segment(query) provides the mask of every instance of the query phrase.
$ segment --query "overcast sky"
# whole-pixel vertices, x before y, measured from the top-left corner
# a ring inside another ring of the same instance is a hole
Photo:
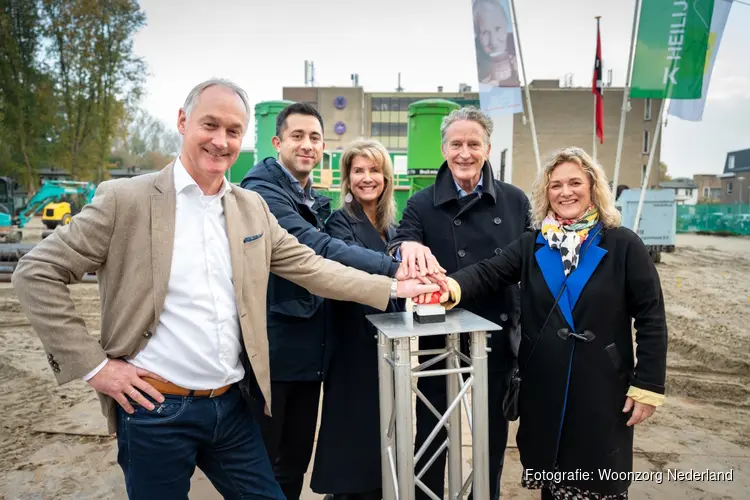
[[[140,0],[148,23],[135,38],[135,52],[146,59],[149,70],[143,108],[174,127],[178,110],[191,87],[205,79],[216,76],[232,79],[246,90],[252,103],[282,97],[282,87],[304,85],[304,60],[314,60],[318,86],[351,85],[350,74],[356,72],[365,91],[390,91],[396,88],[399,71],[405,91],[435,91],[440,84],[448,91],[456,91],[462,82],[478,88],[470,0],[229,0]],[[518,28],[528,79],[556,79],[572,72],[575,86],[589,86],[593,68],[596,26],[594,16],[600,15],[604,74],[613,69],[613,86],[624,85],[635,0],[516,0]],[[722,172],[726,152],[750,147],[750,5],[735,4],[731,11],[714,70],[703,120],[695,124],[669,116],[661,154],[672,176]],[[247,147],[255,142],[252,128],[245,137]],[[618,106],[622,103],[605,100],[605,106]]]

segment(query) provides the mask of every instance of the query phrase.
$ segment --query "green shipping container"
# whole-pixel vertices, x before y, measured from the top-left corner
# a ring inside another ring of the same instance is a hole
[[[255,107],[255,131],[256,129],[255,143],[256,157],[258,162],[268,157],[277,157],[277,153],[272,144],[272,139],[275,135],[276,131],[276,120],[278,115],[284,108],[293,103],[294,101],[280,100],[278,101],[265,101],[257,103]]]
[[[408,173],[410,180],[410,196],[420,190],[433,184],[438,170],[444,161],[441,150],[441,142],[440,129],[443,118],[454,110],[459,109],[459,105],[451,101],[440,99],[427,99],[412,103],[408,110],[408,146],[407,153]]]

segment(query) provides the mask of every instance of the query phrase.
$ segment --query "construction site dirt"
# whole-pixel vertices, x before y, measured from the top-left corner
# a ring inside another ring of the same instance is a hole
[[[666,403],[649,420],[635,428],[634,471],[652,473],[635,476],[630,492],[631,498],[668,499],[676,498],[705,499],[746,498],[750,487],[750,305],[750,239],[691,235],[678,235],[676,252],[664,255],[658,266],[665,298],[669,332],[669,344]],[[48,365],[43,346],[20,307],[10,283],[0,283],[0,479],[0,499],[119,499],[127,497],[114,439],[108,435],[95,393],[83,380],[58,386]],[[72,285],[72,297],[92,336],[99,336],[99,293],[94,282]],[[503,498],[536,499],[540,494],[520,488],[521,470],[518,452],[510,439],[502,482]],[[190,499],[220,498],[203,475],[196,470]],[[470,435],[464,437],[465,477],[470,469]],[[305,487],[303,498],[322,498]],[[669,475],[667,471],[684,471],[694,475]]]

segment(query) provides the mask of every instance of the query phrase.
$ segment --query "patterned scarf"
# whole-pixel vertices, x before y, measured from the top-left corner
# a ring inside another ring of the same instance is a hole
[[[587,239],[589,232],[599,221],[598,209],[592,203],[583,215],[575,219],[563,219],[550,210],[542,223],[542,233],[551,248],[559,249],[564,267],[564,272],[566,276],[577,268],[580,256],[581,244]]]

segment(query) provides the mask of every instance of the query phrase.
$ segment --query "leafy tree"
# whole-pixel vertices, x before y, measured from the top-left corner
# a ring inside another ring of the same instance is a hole
[[[668,174],[668,169],[667,164],[662,161],[661,163],[660,161],[659,172],[659,180],[660,182],[665,181],[671,181],[672,179],[671,175]]]
[[[40,25],[39,1],[34,0],[5,0],[0,11],[0,140],[4,143],[0,155],[3,174],[15,174],[28,189],[32,190],[35,183],[35,171],[40,163],[48,163],[54,122],[54,100],[51,80],[42,61],[38,58],[43,39],[43,34]]]
[[[145,62],[132,53],[133,36],[145,22],[145,16],[136,2],[131,0],[42,0],[45,33],[50,39],[47,55],[51,66],[56,96],[59,100],[59,158],[74,177],[102,177],[101,168],[109,152],[113,135],[120,121],[124,119],[127,106],[139,98],[145,74]]]
[[[120,132],[113,153],[109,156],[110,162],[114,160],[123,167],[136,166],[146,169],[159,169],[163,167],[176,156],[180,148],[180,136],[176,131],[168,130],[162,122],[142,109],[137,109],[133,112],[127,127]]]

